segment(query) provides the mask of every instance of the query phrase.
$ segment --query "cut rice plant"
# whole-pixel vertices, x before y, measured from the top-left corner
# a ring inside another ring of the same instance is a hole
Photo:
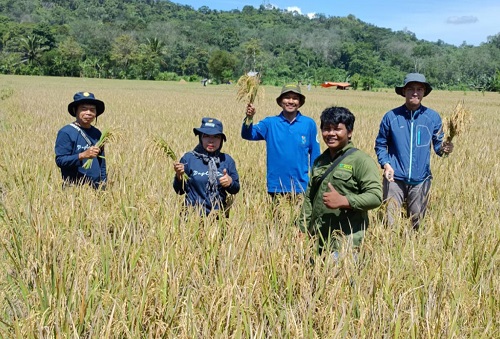
[[[240,77],[237,83],[238,88],[237,97],[237,101],[245,101],[246,103],[253,104],[256,99],[258,95],[263,93],[263,90],[259,91],[260,85],[260,76],[258,72],[249,72]],[[251,124],[253,119],[248,116],[245,119],[245,125],[248,126]]]
[[[155,137],[154,140],[154,144],[161,150],[170,158],[174,161],[175,161],[179,160],[176,154],[170,146],[163,138],[159,137]],[[189,177],[185,172],[183,175],[183,181],[185,181],[189,179]]]
[[[466,126],[470,121],[471,117],[471,112],[466,108],[464,103],[464,99],[460,99],[456,105],[453,113],[450,118],[445,118],[444,125],[446,130],[445,133],[447,134],[446,141],[451,142],[454,137],[460,135],[464,130]]]
[[[111,140],[116,137],[116,133],[108,129],[104,129],[99,140],[98,141],[95,145],[95,146],[100,148],[104,146],[105,144]],[[92,165],[94,159],[92,157],[91,159],[87,159],[83,165],[84,170],[85,169],[90,169]],[[104,158],[103,156],[99,156],[100,158]]]

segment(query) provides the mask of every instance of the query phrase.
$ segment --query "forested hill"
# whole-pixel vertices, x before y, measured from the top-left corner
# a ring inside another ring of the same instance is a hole
[[[0,0],[0,72],[6,74],[20,74],[138,79],[175,80],[181,77],[193,81],[212,77],[217,83],[235,79],[248,70],[260,71],[265,83],[279,85],[289,81],[320,83],[324,81],[349,81],[356,87],[365,89],[399,85],[405,73],[416,71],[425,73],[435,87],[443,89],[468,89],[500,91],[500,33],[488,38],[488,42],[475,47],[464,44],[458,47],[440,41],[436,43],[417,39],[414,33],[407,31],[394,31],[366,23],[353,16],[342,17],[319,15],[313,19],[294,13],[262,6],[258,8],[246,5],[242,10],[219,11],[204,7],[197,10],[168,1],[153,0]]]

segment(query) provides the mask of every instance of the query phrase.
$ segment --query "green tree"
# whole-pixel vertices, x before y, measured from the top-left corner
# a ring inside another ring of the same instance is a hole
[[[130,65],[136,60],[138,56],[137,52],[139,47],[137,42],[131,35],[125,34],[115,39],[114,43],[112,45],[111,54],[110,58],[118,67],[117,72],[118,70],[119,77],[123,78],[127,77]]]
[[[209,72],[213,77],[217,83],[224,83],[230,80],[233,76],[236,64],[236,60],[234,56],[226,51],[218,50],[213,52],[208,63],[208,68]]]
[[[29,35],[26,37],[20,38],[20,49],[24,56],[24,61],[31,65],[35,62],[38,62],[43,52],[49,50],[49,47],[45,45],[45,39],[39,36],[35,35]]]

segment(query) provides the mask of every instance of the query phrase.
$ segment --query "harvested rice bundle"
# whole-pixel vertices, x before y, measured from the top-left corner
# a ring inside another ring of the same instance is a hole
[[[161,150],[171,159],[174,161],[177,161],[178,157],[177,158],[176,154],[170,146],[163,138],[159,137],[155,137],[154,140],[154,144]],[[185,172],[183,175],[183,181],[185,181],[189,179],[189,177]]]
[[[238,87],[237,98],[238,101],[245,101],[246,103],[253,104],[256,99],[258,95],[262,93],[262,89],[259,93],[260,83],[260,76],[258,72],[249,72],[246,74],[241,76],[238,81],[237,84]],[[248,126],[252,123],[252,118],[247,116],[245,119],[245,125]]]
[[[108,129],[104,129],[102,133],[100,138],[96,144],[95,145],[95,146],[100,148],[102,147],[108,142],[116,137],[116,133]],[[92,165],[94,159],[92,157],[91,159],[87,159],[83,165],[84,170],[85,169],[90,169]],[[104,158],[103,156],[99,156],[100,158]]]
[[[451,117],[445,119],[444,124],[446,130],[445,133],[447,134],[446,141],[451,142],[454,137],[460,135],[464,130],[466,126],[470,121],[471,117],[471,113],[465,106],[463,98],[457,104]]]

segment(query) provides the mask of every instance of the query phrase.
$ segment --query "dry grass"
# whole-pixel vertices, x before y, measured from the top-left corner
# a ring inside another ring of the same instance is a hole
[[[500,227],[499,131],[500,110],[498,93],[466,93],[466,100],[474,122],[455,142],[455,152],[447,159],[432,157],[434,181],[428,214],[419,232],[413,232],[405,219],[395,229],[386,229],[374,211],[368,236],[356,263],[348,252],[337,265],[327,257],[314,257],[314,243],[298,236],[292,222],[300,207],[283,202],[278,212],[273,211],[265,191],[265,143],[241,140],[241,105],[234,99],[235,86],[202,86],[198,84],[4,76],[1,81],[14,92],[0,105],[0,338],[84,337],[89,338],[304,338],[500,338]],[[172,189],[173,172],[169,158],[150,152],[151,135],[167,135],[171,148],[183,153],[193,148],[198,140],[191,131],[205,115],[222,119],[228,140],[223,150],[235,157],[242,185],[227,223],[211,219],[199,220],[194,214],[180,219],[181,199]],[[73,120],[65,110],[75,91],[90,90],[106,103],[107,111],[98,119],[98,125],[119,129],[123,137],[105,147],[109,180],[106,192],[97,192],[85,187],[62,191],[60,174],[52,156],[57,130]],[[382,114],[403,102],[392,90],[376,93],[312,88],[302,112],[318,121],[321,111],[332,103],[348,107],[357,115],[353,143],[374,157],[373,145]],[[435,91],[424,102],[445,116],[464,93]],[[259,102],[257,120],[279,112],[273,99]],[[278,96],[279,88],[265,87],[271,98]]]
[[[446,141],[451,142],[455,136],[462,134],[471,123],[471,111],[465,107],[465,99],[462,99],[457,102],[452,115],[443,119],[443,126],[445,127]]]
[[[238,80],[237,83],[237,101],[243,101],[248,104],[253,104],[258,97],[263,97],[263,90],[260,84],[260,78],[259,74],[253,74],[250,73],[242,75]],[[252,122],[252,118],[247,116],[245,119],[246,126],[249,126]]]

